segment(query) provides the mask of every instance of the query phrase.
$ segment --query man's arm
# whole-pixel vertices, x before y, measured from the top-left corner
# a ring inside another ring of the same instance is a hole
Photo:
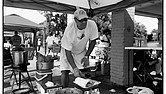
[[[89,65],[89,57],[94,48],[96,43],[96,39],[94,40],[89,41],[89,44],[88,49],[84,57],[82,58],[81,63],[81,65],[82,63],[84,67],[90,66]]]
[[[78,67],[76,65],[76,63],[75,65],[74,59],[72,55],[71,51],[65,49],[66,56],[69,63],[73,69]]]
[[[93,50],[95,46],[96,42],[96,38],[95,40],[91,40],[89,43],[88,49],[85,55],[85,56],[89,56]]]
[[[69,63],[73,69],[74,71],[74,76],[77,77],[81,77],[82,75],[81,71],[78,69],[74,61],[73,57],[71,53],[71,51],[65,49],[66,56]]]

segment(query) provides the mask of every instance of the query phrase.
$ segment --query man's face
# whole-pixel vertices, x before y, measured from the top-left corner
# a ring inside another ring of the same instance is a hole
[[[80,29],[81,30],[86,28],[87,22],[88,19],[86,18],[82,18],[84,19],[78,20],[76,17],[75,19],[78,29]]]

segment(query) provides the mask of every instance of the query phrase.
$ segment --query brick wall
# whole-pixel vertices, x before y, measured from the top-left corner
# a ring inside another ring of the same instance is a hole
[[[109,54],[111,58],[110,71],[110,76],[111,74],[110,81],[119,85],[128,85],[128,77],[130,78],[132,78],[131,76],[129,77],[128,74],[128,68],[132,68],[133,67],[128,67],[128,55],[127,50],[123,49],[127,46],[132,46],[133,44],[133,36],[134,24],[133,22],[135,10],[132,6],[132,8],[125,9],[120,11],[116,11],[112,13],[112,32],[111,37],[112,41],[111,46],[111,50]],[[129,80],[132,82],[132,79]]]

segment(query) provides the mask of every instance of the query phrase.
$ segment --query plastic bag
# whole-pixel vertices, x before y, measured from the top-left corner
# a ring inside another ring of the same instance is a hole
[[[146,87],[135,86],[127,88],[127,90],[125,90],[129,93],[136,94],[154,94],[154,92],[150,89]]]

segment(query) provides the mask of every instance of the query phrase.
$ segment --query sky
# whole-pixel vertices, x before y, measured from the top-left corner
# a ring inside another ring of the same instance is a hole
[[[154,29],[158,29],[158,19],[156,18],[147,17],[135,15],[134,20],[135,18],[136,22],[138,22],[144,25],[145,25],[146,29],[148,32],[148,33],[152,33],[150,32]]]
[[[4,15],[16,14],[21,16],[34,22],[38,24],[44,21],[45,20],[47,19],[43,16],[43,15],[38,12],[40,11],[34,10],[24,9],[16,8],[8,7],[4,7]],[[135,18],[133,19],[137,20],[135,21],[145,25],[146,29],[148,32],[149,34],[153,29],[157,29],[158,27],[158,19],[156,18],[145,17],[141,16],[135,15]],[[71,17],[72,19],[71,15],[69,20],[68,18],[68,21],[71,21]]]

